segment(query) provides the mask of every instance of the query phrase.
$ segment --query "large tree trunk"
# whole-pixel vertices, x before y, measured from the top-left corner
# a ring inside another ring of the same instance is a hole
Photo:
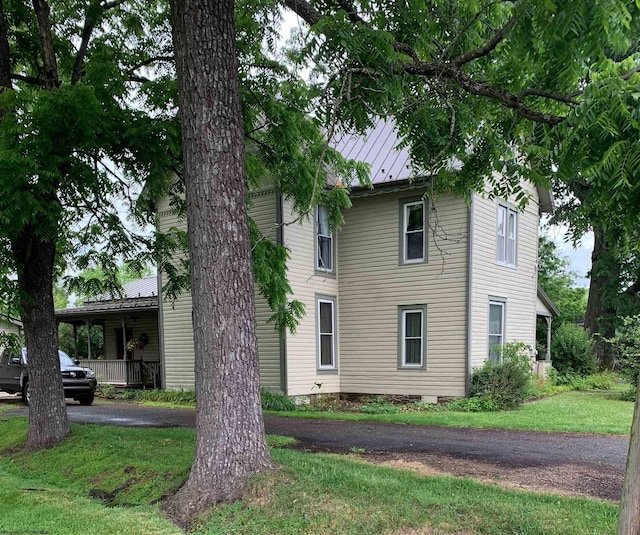
[[[58,354],[58,340],[53,298],[53,271],[56,251],[55,238],[42,238],[29,229],[13,242],[12,247],[18,263],[18,282],[21,296],[20,300],[29,362],[29,380],[31,396],[29,411],[29,428],[26,449],[30,451],[53,447],[64,439],[69,433],[69,429]]]
[[[606,233],[603,229],[594,228],[594,248],[592,254],[592,265],[587,306],[585,317],[585,328],[592,334],[598,334],[595,338],[594,352],[598,359],[601,368],[612,369],[614,364],[614,354],[610,343],[606,342],[604,338],[612,338],[615,334],[615,322],[616,312],[613,302],[612,290],[617,292],[620,267],[617,263],[611,261],[609,246]]]
[[[261,409],[251,256],[246,209],[246,192],[244,174],[244,145],[235,41],[233,0],[223,0],[218,2],[173,0],[171,4],[173,33],[180,98],[191,271],[196,383],[196,445],[195,458],[188,480],[177,494],[165,501],[164,509],[179,525],[186,527],[203,511],[214,503],[234,501],[240,497],[247,477],[272,466],[265,440]]]
[[[640,534],[640,395],[636,395],[630,440],[623,487],[618,522],[618,535],[636,535]],[[639,383],[637,392],[640,393],[640,385]]]

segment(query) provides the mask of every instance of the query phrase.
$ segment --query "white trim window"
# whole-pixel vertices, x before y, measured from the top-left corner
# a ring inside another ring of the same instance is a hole
[[[422,200],[412,202],[408,202],[403,205],[403,263],[410,263],[423,262],[425,259],[425,202]]]
[[[318,206],[316,209],[316,262],[315,269],[319,271],[334,272],[333,251],[334,253],[333,238],[333,234],[331,231],[329,221],[329,210],[324,206]]]
[[[336,367],[335,307],[335,302],[329,299],[317,298],[317,329],[318,365],[318,369],[335,369]]]
[[[410,368],[424,368],[425,328],[425,307],[408,308],[401,308],[400,328],[401,326],[401,345],[400,366]]]
[[[491,300],[489,304],[488,333],[488,358],[491,360],[500,360],[503,346],[504,346],[505,318],[505,303],[501,301],[495,301]]]
[[[511,208],[503,205],[498,205],[497,222],[497,242],[496,263],[512,267],[516,267],[517,237],[517,212]]]

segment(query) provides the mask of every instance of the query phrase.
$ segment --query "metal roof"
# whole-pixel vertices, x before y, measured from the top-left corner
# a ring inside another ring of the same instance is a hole
[[[390,121],[380,121],[363,135],[345,133],[337,134],[331,142],[332,146],[346,158],[370,164],[370,176],[372,184],[377,184],[408,180],[416,177],[412,164],[408,148],[399,148],[400,142],[395,125]]]
[[[156,276],[149,276],[129,282],[123,285],[122,290],[122,296],[118,300],[127,299],[144,298],[158,296],[158,281]],[[101,302],[106,301],[112,301],[114,297],[108,294],[97,295],[86,300],[85,303]]]
[[[370,164],[370,176],[372,184],[378,185],[414,179],[425,175],[413,167],[410,153],[407,146],[403,146],[394,123],[390,120],[379,120],[373,128],[368,129],[364,135],[344,133],[336,135],[331,142],[332,146],[346,158]],[[553,214],[553,198],[550,191],[536,185],[539,198],[539,211]],[[462,164],[459,160],[454,159],[449,162],[451,169],[460,169]],[[354,182],[353,187],[360,186]]]

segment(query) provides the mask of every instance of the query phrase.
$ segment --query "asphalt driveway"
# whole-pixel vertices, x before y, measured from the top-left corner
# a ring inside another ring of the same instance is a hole
[[[356,451],[364,452],[376,462],[384,463],[392,459],[402,459],[406,462],[435,464],[445,472],[457,475],[517,473],[524,485],[535,476],[545,481],[544,487],[553,488],[573,480],[567,491],[608,499],[619,499],[628,447],[628,437],[580,434],[417,426],[367,422],[290,418],[264,415],[266,433],[295,437],[299,442],[298,447],[309,451],[344,453]],[[69,402],[67,406],[70,421],[77,423],[137,427],[194,427],[196,412],[192,409],[175,409],[145,406],[132,403],[98,401],[92,406],[88,407]],[[28,416],[28,408],[19,404],[5,414]]]

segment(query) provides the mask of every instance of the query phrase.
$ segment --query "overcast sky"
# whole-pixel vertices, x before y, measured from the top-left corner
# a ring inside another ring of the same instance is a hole
[[[582,239],[579,247],[574,249],[571,243],[566,240],[566,228],[559,226],[553,226],[548,228],[547,235],[556,245],[559,252],[568,258],[571,264],[570,269],[576,273],[576,283],[578,286],[589,287],[589,280],[587,275],[591,267],[591,255],[594,243],[593,234],[589,233]]]

